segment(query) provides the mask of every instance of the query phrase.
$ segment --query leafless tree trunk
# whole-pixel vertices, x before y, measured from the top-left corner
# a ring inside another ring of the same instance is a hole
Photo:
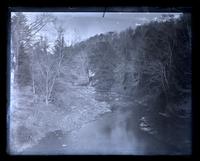
[[[48,86],[48,90],[49,88],[47,95],[48,100],[50,97],[51,97],[53,88],[57,78],[59,76],[60,72],[61,64],[64,56],[63,52],[62,52],[59,59],[57,70],[56,74],[54,75],[52,83],[49,85],[47,82]]]

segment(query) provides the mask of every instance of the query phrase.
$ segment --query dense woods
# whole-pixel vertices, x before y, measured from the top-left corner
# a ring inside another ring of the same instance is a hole
[[[180,107],[184,100],[187,102],[191,95],[191,73],[192,75],[191,66],[191,24],[190,15],[184,13],[179,19],[175,19],[171,16],[166,16],[160,21],[154,21],[144,25],[140,26],[135,29],[130,28],[118,34],[119,33],[110,32],[106,34],[101,34],[93,37],[88,40],[74,46],[75,50],[73,56],[81,51],[87,54],[89,66],[90,70],[95,73],[91,80],[94,87],[98,91],[117,92],[124,95],[132,97],[134,99],[136,93],[141,95],[142,97],[151,96],[153,100],[157,100],[161,103],[162,101],[162,106],[156,102],[155,103],[158,107],[162,108],[162,112],[171,112],[177,116],[177,117],[185,115],[191,109],[183,109]]]
[[[191,37],[191,18],[189,14],[184,13],[177,19],[172,15],[162,16],[159,20],[150,22],[135,28],[129,28],[119,33],[115,32],[110,32],[103,34],[96,35],[84,41],[67,46],[64,39],[64,30],[61,25],[57,30],[57,40],[51,46],[47,37],[41,37],[36,38],[36,33],[44,27],[47,23],[51,23],[56,21],[52,16],[46,15],[39,16],[33,23],[27,23],[26,17],[22,13],[18,13],[11,18],[11,68],[14,72],[13,88],[22,90],[22,97],[28,99],[26,105],[32,107],[39,103],[42,109],[44,106],[50,109],[70,111],[69,98],[73,99],[69,91],[74,89],[68,89],[69,84],[75,86],[90,87],[94,89],[93,94],[102,96],[94,99],[103,102],[111,103],[113,98],[120,97],[126,100],[140,102],[143,107],[141,117],[144,116],[150,119],[155,129],[161,128],[161,119],[166,118],[170,118],[166,122],[166,124],[172,120],[176,120],[174,124],[178,123],[177,119],[190,119],[191,109],[191,78],[192,74],[191,65],[191,50],[192,46]],[[165,129],[170,131],[175,126],[166,126]],[[95,106],[96,101],[90,104]],[[158,122],[158,116],[162,117]],[[20,142],[25,143],[26,139]],[[15,125],[17,130],[19,125]]]

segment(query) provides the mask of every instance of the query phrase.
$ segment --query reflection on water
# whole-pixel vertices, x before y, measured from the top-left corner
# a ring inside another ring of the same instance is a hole
[[[132,104],[125,103],[120,106],[113,105],[112,112],[105,114],[96,120],[88,123],[76,130],[70,133],[64,133],[61,131],[57,131],[50,133],[44,138],[36,145],[30,148],[23,152],[23,154],[92,154],[128,154],[132,155],[163,154],[181,154],[181,150],[174,146],[160,140],[152,134],[146,132],[140,128],[141,121],[139,112],[140,113],[142,112],[141,107],[137,104],[132,103]]]

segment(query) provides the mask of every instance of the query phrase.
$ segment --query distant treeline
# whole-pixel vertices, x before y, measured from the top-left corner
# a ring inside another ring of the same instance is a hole
[[[29,85],[33,87],[33,91],[38,94],[43,92],[46,97],[47,102],[56,88],[52,88],[59,82],[66,81],[71,78],[64,77],[66,71],[62,70],[62,66],[70,65],[70,60],[75,59],[80,68],[74,68],[74,73],[79,73],[72,78],[84,77],[88,77],[82,85],[90,85],[95,87],[96,91],[113,92],[132,97],[136,92],[139,97],[152,96],[154,100],[158,100],[165,106],[162,106],[165,111],[169,104],[179,104],[184,100],[191,96],[191,79],[192,75],[191,64],[191,38],[191,19],[190,14],[183,14],[178,18],[174,18],[173,15],[166,15],[155,21],[139,26],[135,29],[129,28],[121,33],[112,32],[97,35],[72,46],[66,46],[64,42],[64,38],[62,30],[58,30],[57,40],[50,52],[47,38],[41,38],[37,40],[31,41],[31,33],[34,33],[34,25],[32,28],[26,22],[26,18],[21,13],[12,18],[12,35],[13,51],[12,55],[15,55],[15,62],[12,62],[16,74],[15,78],[20,86]],[[19,36],[22,29],[25,35]],[[85,73],[75,71],[81,69]],[[51,19],[46,16],[41,23],[46,19]],[[35,26],[37,28],[37,20]],[[18,42],[21,37],[20,43]]]

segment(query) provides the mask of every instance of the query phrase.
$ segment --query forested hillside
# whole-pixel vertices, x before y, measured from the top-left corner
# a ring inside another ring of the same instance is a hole
[[[73,55],[80,53],[86,54],[88,66],[86,70],[90,71],[95,74],[90,78],[91,84],[98,91],[113,92],[134,98],[137,97],[152,97],[150,102],[154,100],[160,101],[153,104],[158,105],[154,109],[163,112],[170,113],[176,115],[178,117],[184,117],[190,108],[190,106],[187,106],[189,109],[181,108],[184,101],[189,101],[191,94],[191,73],[192,75],[191,66],[191,21],[189,15],[185,14],[178,19],[174,19],[170,16],[161,21],[154,21],[144,25],[140,26],[135,29],[130,28],[120,33],[111,32],[94,36],[88,40],[80,43],[74,46],[72,51]]]

